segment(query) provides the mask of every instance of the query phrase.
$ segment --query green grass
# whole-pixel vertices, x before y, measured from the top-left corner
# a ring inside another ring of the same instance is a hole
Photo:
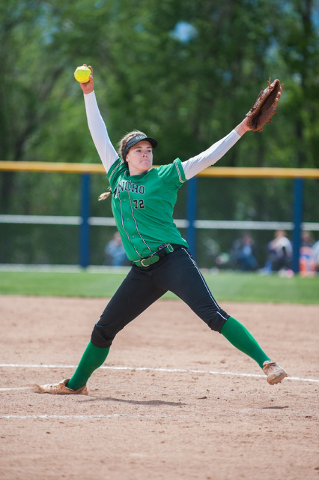
[[[204,273],[205,278],[217,301],[255,302],[274,303],[319,304],[319,276],[311,278],[303,278],[296,276],[289,278],[282,278],[274,274],[270,276],[260,276],[256,274],[249,274],[233,272],[220,272],[216,274]],[[111,297],[125,277],[126,273],[112,273],[108,271],[99,273],[79,270],[78,272],[30,271],[0,271],[0,295],[25,295],[48,296],[77,297]],[[164,298],[176,298],[173,294],[167,293]]]

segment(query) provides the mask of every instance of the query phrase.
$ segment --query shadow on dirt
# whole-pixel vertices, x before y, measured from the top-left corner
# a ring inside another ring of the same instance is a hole
[[[281,409],[290,408],[287,406],[271,406],[267,407],[263,407],[263,409]]]
[[[158,400],[148,400],[144,401],[132,400],[121,399],[109,397],[96,397],[88,399],[88,401],[98,401],[115,402],[126,403],[136,405],[158,406],[162,405],[171,406],[183,406],[187,405],[187,404],[180,402],[170,402]]]

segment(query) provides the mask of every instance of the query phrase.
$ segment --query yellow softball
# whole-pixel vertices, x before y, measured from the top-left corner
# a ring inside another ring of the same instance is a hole
[[[77,81],[81,83],[86,83],[89,81],[91,73],[91,71],[88,67],[84,66],[79,66],[81,67],[77,67],[74,73],[74,76]]]

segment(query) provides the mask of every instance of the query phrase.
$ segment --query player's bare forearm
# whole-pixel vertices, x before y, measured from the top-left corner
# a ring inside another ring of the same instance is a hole
[[[243,121],[241,123],[236,126],[234,130],[241,136],[248,131],[250,131],[251,130],[249,126],[248,125],[248,119],[246,116]]]

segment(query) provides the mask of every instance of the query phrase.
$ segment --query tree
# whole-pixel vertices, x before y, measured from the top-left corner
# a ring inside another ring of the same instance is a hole
[[[195,3],[189,0],[111,0],[92,3],[88,0],[70,1],[0,0],[0,37],[1,45],[0,58],[5,75],[0,85],[1,160],[31,160],[77,162],[99,161],[87,128],[81,90],[73,78],[73,70],[83,62],[94,66],[96,90],[100,107],[114,144],[127,131],[138,128],[159,139],[160,147],[156,152],[156,164],[171,162],[178,155],[184,160],[201,151],[230,131],[244,116],[269,77],[278,78],[284,82],[284,91],[274,123],[267,126],[262,134],[251,135],[229,152],[223,160],[223,165],[242,166],[317,166],[318,128],[318,24],[315,20],[315,2],[311,0],[300,1],[254,0],[199,0]],[[2,172],[0,205],[4,213],[19,201],[26,212],[41,208],[36,199],[46,197],[45,205],[62,194],[61,214],[74,204],[76,182],[68,178],[68,188],[63,190],[54,175],[44,181],[25,181],[23,177]],[[231,189],[228,194],[234,205],[236,199]],[[19,186],[18,200],[13,194]]]

